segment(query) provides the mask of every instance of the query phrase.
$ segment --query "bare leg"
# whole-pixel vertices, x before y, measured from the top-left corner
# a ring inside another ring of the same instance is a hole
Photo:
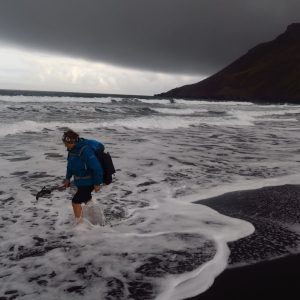
[[[82,208],[80,202],[79,204],[75,203],[72,202],[73,209],[75,217],[75,218],[80,219],[82,215]]]

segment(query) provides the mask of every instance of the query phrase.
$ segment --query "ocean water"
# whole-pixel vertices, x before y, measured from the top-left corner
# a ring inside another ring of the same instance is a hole
[[[248,236],[255,230],[252,224],[245,221],[228,217],[195,201],[233,191],[286,183],[299,183],[300,157],[300,105],[257,105],[252,103],[195,101],[177,100],[172,103],[168,100],[129,98],[95,98],[0,96],[0,229],[0,295],[6,299],[104,299],[158,299],[169,300],[182,299],[196,295],[206,290],[226,267],[229,255],[227,243]],[[85,225],[73,227],[73,214],[70,200],[75,188],[61,192],[57,191],[36,201],[35,195],[44,186],[54,186],[60,184],[65,174],[67,153],[61,141],[62,132],[67,128],[75,130],[83,137],[102,141],[113,158],[117,172],[113,183],[92,196],[103,209],[107,223],[105,227]]]

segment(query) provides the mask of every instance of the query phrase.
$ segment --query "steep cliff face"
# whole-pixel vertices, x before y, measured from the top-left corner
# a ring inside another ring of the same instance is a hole
[[[260,44],[250,50],[244,55],[222,70],[214,75],[198,83],[176,88],[165,93],[158,95],[165,97],[184,98],[229,99],[250,100],[280,102],[286,101],[300,103],[300,23],[295,23],[288,26],[287,30],[282,34],[272,41]]]

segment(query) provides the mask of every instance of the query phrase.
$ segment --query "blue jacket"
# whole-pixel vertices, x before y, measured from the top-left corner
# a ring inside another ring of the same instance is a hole
[[[70,180],[73,175],[74,177],[74,183],[77,187],[82,186],[89,186],[98,185],[103,183],[103,170],[96,156],[95,150],[104,150],[104,145],[98,141],[83,139],[82,137],[72,150],[69,151],[68,156],[66,179]]]

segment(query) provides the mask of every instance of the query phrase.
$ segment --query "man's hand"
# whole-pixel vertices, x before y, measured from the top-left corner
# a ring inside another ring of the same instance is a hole
[[[63,184],[64,188],[66,188],[70,187],[70,180],[66,179],[64,179]]]
[[[95,192],[99,192],[101,187],[100,185],[94,185],[94,190]]]

